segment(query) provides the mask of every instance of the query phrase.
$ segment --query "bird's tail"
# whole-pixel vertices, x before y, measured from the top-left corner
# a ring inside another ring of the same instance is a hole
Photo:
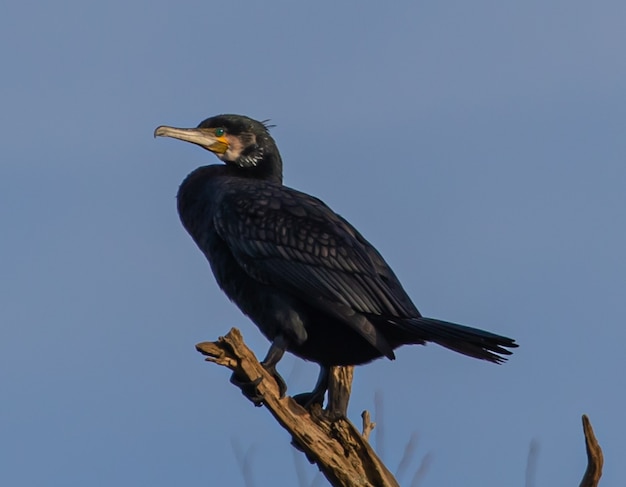
[[[406,332],[414,336],[419,340],[430,341],[465,355],[496,363],[506,362],[507,358],[502,356],[513,354],[508,348],[514,348],[519,347],[513,339],[488,332],[483,330],[430,318],[420,317],[407,320],[397,324]]]

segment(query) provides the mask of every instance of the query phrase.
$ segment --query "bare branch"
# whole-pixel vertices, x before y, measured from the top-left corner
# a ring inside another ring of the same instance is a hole
[[[603,460],[603,454],[595,436],[589,419],[587,415],[583,415],[582,418],[588,461],[588,466],[579,487],[596,487],[598,484],[602,474]]]
[[[336,366],[331,368],[329,378],[328,401],[327,410],[332,417],[346,417],[349,399],[351,392],[351,388],[354,372],[354,366]]]
[[[234,371],[240,379],[252,382],[261,378],[256,390],[263,398],[263,404],[275,418],[282,427],[292,435],[294,443],[298,445],[311,461],[316,463],[331,485],[339,487],[357,486],[370,487],[399,487],[397,482],[358,430],[345,417],[331,418],[318,407],[314,407],[308,412],[289,397],[280,398],[278,388],[275,381],[260,364],[252,352],[245,344],[239,331],[233,328],[226,336],[222,337],[216,342],[206,342],[196,345],[197,350],[207,356],[206,360],[226,367]]]
[[[365,440],[369,440],[370,432],[376,427],[376,423],[371,421],[370,413],[366,410],[364,410],[361,415],[362,419],[362,435]]]
[[[306,454],[307,458],[317,465],[328,481],[335,487],[399,487],[398,483],[367,442],[374,425],[367,411],[362,412],[363,432],[359,432],[345,416],[352,382],[353,367],[332,367],[328,411],[323,411],[317,404],[307,411],[290,397],[279,397],[279,391],[275,380],[260,364],[252,352],[245,344],[239,331],[233,327],[228,334],[214,342],[205,342],[197,345],[196,349],[206,356],[206,360],[233,370],[241,383],[259,383],[256,387],[258,393],[262,398],[262,402],[282,427],[291,434],[295,446]],[[588,417],[584,414],[582,418],[588,459],[588,465],[580,487],[597,487],[602,474],[603,458],[602,451],[596,439]],[[525,483],[532,486],[537,447],[535,442],[531,442]],[[424,457],[410,485],[418,486],[433,459],[429,452]],[[375,400],[376,409],[382,417],[382,397],[377,393]],[[414,449],[412,437],[405,454],[410,456]],[[382,448],[382,438],[376,437]],[[250,463],[246,457],[244,464]]]

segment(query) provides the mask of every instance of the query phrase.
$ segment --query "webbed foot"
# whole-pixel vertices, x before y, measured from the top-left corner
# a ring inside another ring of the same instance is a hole
[[[310,409],[314,404],[319,404],[322,408],[324,400],[325,392],[324,390],[321,394],[314,391],[310,391],[312,392],[298,394],[292,397],[298,404],[306,409]]]
[[[328,388],[329,380],[329,369],[324,366],[320,366],[320,372],[317,383],[313,391],[306,393],[302,393],[292,397],[299,404],[306,409],[310,409],[315,404],[319,404],[322,408],[324,400],[324,397]]]
[[[279,397],[282,398],[285,396],[287,389],[286,383],[280,374],[277,372],[275,364],[274,365],[270,364],[268,365],[264,360],[261,364],[266,370],[275,380],[278,386],[279,392]]]
[[[287,346],[287,342],[283,336],[279,335],[273,341],[265,358],[260,364],[274,377],[279,389],[279,393],[281,398],[285,396],[287,390],[287,386],[284,380],[276,370],[276,366],[284,354]]]

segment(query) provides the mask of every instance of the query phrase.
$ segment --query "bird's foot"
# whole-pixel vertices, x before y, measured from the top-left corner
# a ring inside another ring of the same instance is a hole
[[[286,383],[279,373],[277,372],[275,364],[268,365],[264,360],[261,364],[265,369],[275,380],[277,384],[279,391],[279,397],[281,398],[285,397],[287,389]]]
[[[314,391],[298,394],[292,397],[298,404],[308,410],[314,405],[317,404],[321,407],[323,406],[325,391]]]
[[[251,401],[254,405],[258,407],[262,405],[264,401],[264,395],[259,391],[258,386],[264,378],[260,377],[252,381],[249,381],[238,376],[234,371],[230,378],[230,382],[240,388],[243,395]],[[287,389],[286,383],[276,370],[275,366],[269,366],[264,363],[260,363],[274,379],[276,381],[279,391],[279,397],[282,398],[285,396]]]
[[[251,401],[256,407],[260,407],[263,402],[263,395],[259,392],[258,387],[262,380],[262,376],[258,378],[253,381],[244,380],[237,376],[236,372],[233,372],[230,379],[230,382],[240,388],[243,395]]]
[[[315,387],[311,392],[298,394],[292,398],[305,409],[309,410],[316,404],[323,408],[324,399],[329,383],[329,366],[320,366],[320,373]]]

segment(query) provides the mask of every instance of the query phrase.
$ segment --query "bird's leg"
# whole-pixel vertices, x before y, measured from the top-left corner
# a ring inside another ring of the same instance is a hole
[[[328,367],[321,365],[317,383],[312,391],[308,393],[302,393],[295,396],[292,398],[300,405],[308,409],[314,404],[323,405],[324,397],[329,385],[329,373],[330,369]]]
[[[286,339],[279,335],[272,343],[268,352],[261,364],[272,376],[276,381],[279,389],[280,397],[284,397],[287,389],[286,383],[276,370],[276,365],[280,360],[284,354],[287,344]],[[257,406],[261,406],[263,402],[263,395],[259,392],[257,387],[262,380],[262,376],[253,381],[242,380],[235,372],[231,375],[230,382],[240,388],[243,394]]]
[[[276,365],[284,355],[287,345],[287,341],[282,335],[278,335],[273,341],[265,358],[260,364],[273,376],[277,383],[281,398],[285,396],[287,390],[287,386],[284,380],[276,370]]]

